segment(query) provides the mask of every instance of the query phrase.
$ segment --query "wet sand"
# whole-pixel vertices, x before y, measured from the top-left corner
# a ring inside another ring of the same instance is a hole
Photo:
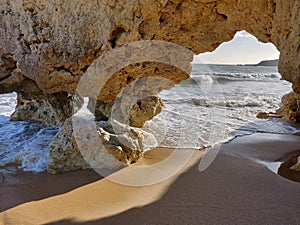
[[[92,170],[80,171],[58,175],[49,175],[45,173],[35,174],[18,171],[17,175],[3,175],[0,188],[1,208],[0,221],[4,224],[227,224],[300,224],[300,184],[284,178],[271,171],[266,165],[284,161],[300,151],[300,136],[265,134],[255,134],[249,136],[239,137],[229,143],[222,145],[219,153],[209,168],[199,173],[199,162],[204,153],[203,151],[183,150],[178,154],[163,167],[155,167],[143,176],[134,175],[134,182],[143,182],[153,175],[160,177],[167,170],[176,171],[178,162],[184,164],[182,160],[189,153],[191,158],[186,165],[170,178],[160,183],[144,186],[129,186],[115,183],[110,180],[128,176],[135,173],[129,167],[116,172],[107,178],[103,178]],[[173,155],[173,151],[166,149],[158,149],[147,154],[144,160],[139,166],[156,165],[160,161]]]
[[[46,172],[40,173],[24,172],[21,170],[17,169],[17,166],[11,165],[0,169],[1,173],[0,182],[1,180],[0,193],[0,211],[2,212],[6,210],[27,202],[40,200],[54,196],[66,193],[77,188],[88,184],[96,181],[102,178],[99,174],[92,170],[70,172],[68,173],[53,175]]]

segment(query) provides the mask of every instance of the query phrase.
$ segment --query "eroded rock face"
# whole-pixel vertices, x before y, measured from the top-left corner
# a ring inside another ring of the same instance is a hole
[[[53,95],[42,95],[38,98],[24,93],[18,93],[17,98],[17,104],[15,112],[12,114],[10,119],[13,121],[31,120],[32,121],[40,121],[48,125],[55,126],[59,126],[63,125],[66,119],[72,116],[73,112],[76,108],[72,106],[75,102],[78,104],[77,108],[83,103],[79,99],[76,101],[70,96],[66,93],[60,93]]]
[[[79,150],[75,139],[73,135],[72,119],[68,119],[65,123],[63,127],[59,132],[54,138],[49,147],[50,151],[49,155],[48,168],[47,167],[48,172],[53,174],[63,172],[70,171],[78,169],[86,169],[91,167],[83,158]]]
[[[295,164],[289,168],[292,170],[298,172],[300,172],[300,156],[298,156],[296,164]]]
[[[196,54],[214,50],[223,42],[231,40],[237,31],[245,30],[257,37],[261,42],[272,42],[281,53],[279,64],[279,69],[284,79],[293,83],[293,96],[287,101],[283,99],[283,107],[280,112],[285,119],[297,120],[299,114],[298,99],[300,92],[300,50],[299,46],[300,26],[300,0],[224,0],[220,1],[210,0],[151,0],[147,1],[133,0],[91,0],[87,1],[77,0],[68,1],[60,0],[0,0],[0,94],[16,91],[20,97],[18,106],[12,119],[38,119],[50,124],[57,125],[62,123],[72,114],[71,105],[68,99],[61,97],[62,93],[67,96],[74,95],[79,81],[95,60],[111,50],[135,41],[150,40],[161,40],[174,43],[191,50]],[[134,80],[154,76],[163,77],[173,82],[173,85],[188,77],[190,74],[166,63],[148,61],[128,65],[112,75],[99,92],[96,100],[112,106],[116,98],[121,90]],[[144,120],[150,118],[160,111],[158,101],[153,108],[150,101],[147,107],[134,108],[133,113],[124,113],[136,118],[132,125],[141,126]],[[61,139],[56,138],[57,146],[61,141],[62,149],[74,149],[72,138],[67,136],[61,136]],[[170,55],[170,63],[173,57],[181,58],[187,69],[192,58],[182,55]],[[164,48],[153,54],[158,55],[169,54]],[[109,63],[113,66],[119,63],[117,58]],[[71,131],[69,125],[65,125],[65,129]],[[158,94],[153,92],[148,97]],[[150,52],[141,52],[146,55]],[[72,150],[67,150],[72,155]],[[130,55],[130,51],[125,54]]]
[[[143,127],[145,122],[152,119],[153,117],[157,115],[162,111],[163,103],[161,99],[157,96],[152,96],[140,100],[133,106],[129,116],[130,124],[131,126],[136,127]]]
[[[281,53],[280,66],[280,71],[284,78],[294,83],[294,89],[296,93],[300,93],[298,89],[300,76],[299,47],[299,0],[293,0],[226,0],[220,1],[200,0],[196,1],[188,0],[166,0],[162,1],[152,0],[148,1],[128,0],[113,1],[109,0],[92,0],[85,2],[78,0],[68,1],[24,0],[2,1],[0,3],[1,10],[0,17],[0,57],[1,70],[0,75],[0,92],[2,93],[12,90],[17,91],[27,79],[34,81],[38,88],[48,94],[63,92],[73,94],[80,78],[93,61],[102,54],[116,47],[138,40],[162,40],[172,42],[193,50],[196,54],[207,51],[212,51],[223,42],[232,39],[236,31],[244,29],[256,36],[261,41],[274,43]],[[156,73],[161,76],[167,72],[166,66],[161,65]],[[126,73],[136,76],[133,70],[137,67],[131,67]],[[115,78],[107,85],[118,84],[119,77]],[[153,63],[149,68],[154,69],[157,64]],[[25,88],[27,92],[31,92],[31,87]],[[107,92],[103,94],[109,98],[110,94]]]
[[[130,111],[121,115],[120,114],[119,110],[115,110],[112,116],[112,111],[115,107],[114,102],[110,103],[104,103],[100,101],[90,100],[88,108],[89,108],[91,112],[94,112],[95,118],[98,121],[104,121],[110,118],[118,119],[118,121],[122,121],[125,124],[135,127],[139,127],[139,128],[143,127],[144,123],[149,120],[150,120],[161,112],[163,107],[163,102],[160,97],[156,96],[150,96],[145,98],[139,99],[130,109]]]
[[[96,123],[80,118],[73,117],[75,118],[67,119],[63,127],[55,137],[50,146],[50,155],[48,167],[48,172],[53,173],[58,173],[80,169],[95,168],[103,168],[114,169],[124,165],[129,165],[135,162],[142,157],[144,150],[150,149],[149,143],[155,140],[151,135],[140,129],[127,126],[111,120],[107,122],[100,122]]]
[[[293,122],[300,122],[300,94],[294,93],[296,92],[292,92],[282,97],[282,105],[277,111],[277,113],[281,115],[285,120]]]
[[[300,156],[292,156],[292,157],[288,159],[284,162],[281,165],[278,171],[278,174],[284,177],[293,181],[300,182],[300,167],[299,158]]]

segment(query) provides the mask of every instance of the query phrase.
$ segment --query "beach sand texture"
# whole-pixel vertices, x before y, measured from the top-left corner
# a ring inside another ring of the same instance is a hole
[[[123,185],[115,183],[106,178],[102,178],[96,173],[90,170],[73,172],[56,176],[52,176],[45,173],[36,174],[31,177],[26,173],[18,173],[15,178],[7,175],[1,185],[1,224],[296,224],[300,224],[300,184],[286,179],[269,170],[265,165],[286,159],[299,149],[300,140],[298,136],[287,135],[257,134],[237,138],[229,143],[223,144],[218,155],[209,168],[202,172],[198,170],[203,151],[195,151],[190,161],[177,174],[165,181],[152,185],[137,187]],[[173,150],[159,149],[148,153],[142,163],[147,164],[156,163],[171,154]],[[125,172],[121,170],[115,173]]]

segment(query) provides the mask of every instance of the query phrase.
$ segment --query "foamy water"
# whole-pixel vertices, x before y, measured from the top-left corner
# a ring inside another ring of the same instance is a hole
[[[31,171],[40,172],[46,170],[49,154],[49,149],[48,147],[53,137],[57,133],[58,129],[43,125],[37,122],[29,122],[25,121],[19,122],[9,122],[9,116],[13,111],[16,104],[16,93],[0,95],[0,167],[12,163],[17,164],[25,171]]]
[[[215,145],[231,139],[239,135],[243,135],[259,132],[287,134],[297,133],[297,129],[289,124],[278,119],[262,120],[256,119],[257,113],[275,111],[279,106],[281,97],[291,91],[291,85],[283,80],[275,67],[229,66],[212,65],[208,67],[203,65],[194,65],[191,79],[184,81],[173,89],[165,91],[160,94],[165,103],[164,111],[151,121],[147,122],[144,130],[153,134],[157,141],[159,147],[192,148],[201,148]],[[49,153],[48,146],[58,129],[43,125],[36,122],[9,122],[9,115],[13,112],[16,102],[16,94],[0,95],[0,166],[15,162],[26,171],[42,171],[46,170]]]
[[[280,80],[281,76],[276,67],[235,66],[207,65],[194,65],[191,79],[184,81],[178,86],[169,91],[165,91],[160,94],[166,104],[165,110],[152,121],[148,122],[146,129],[154,134],[159,141],[161,147],[201,148],[215,145],[233,138],[240,135],[251,134],[256,132],[286,134],[292,134],[298,130],[290,124],[279,119],[261,120],[255,117],[260,112],[273,112],[279,108],[281,97],[290,92],[291,86],[288,82]]]

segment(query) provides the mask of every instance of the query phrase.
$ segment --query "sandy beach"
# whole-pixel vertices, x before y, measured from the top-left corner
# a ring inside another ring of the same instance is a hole
[[[162,182],[153,185],[141,186],[128,186],[115,183],[108,178],[103,178],[95,172],[91,170],[73,172],[57,175],[50,175],[46,173],[39,173],[35,174],[18,171],[15,174],[13,166],[5,168],[12,171],[3,172],[1,179],[1,224],[161,224],[300,224],[300,183],[294,182],[284,178],[271,171],[267,166],[271,168],[298,152],[300,144],[300,137],[288,135],[262,134],[258,133],[249,136],[239,137],[232,141],[221,146],[219,153],[209,168],[199,173],[199,162],[205,151],[185,150],[184,154],[194,153],[188,163],[172,177]],[[171,149],[157,149],[146,154],[143,164],[155,164],[173,154]],[[126,173],[126,168],[115,173]],[[157,170],[158,175],[162,172]]]

